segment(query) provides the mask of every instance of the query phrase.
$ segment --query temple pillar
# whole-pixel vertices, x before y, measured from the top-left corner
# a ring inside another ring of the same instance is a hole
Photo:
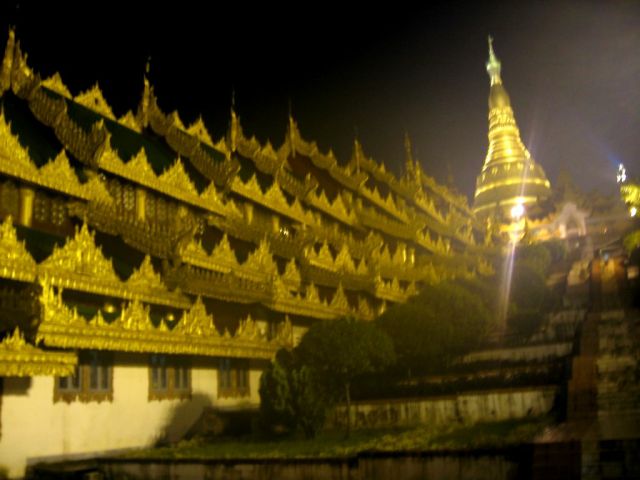
[[[135,203],[135,215],[137,220],[144,221],[146,218],[146,189],[139,187],[137,187],[135,193],[136,200]]]
[[[33,213],[33,208],[35,195],[35,191],[32,187],[26,186],[20,186],[19,189],[20,206],[19,209],[19,223],[25,226],[29,227],[32,225]]]

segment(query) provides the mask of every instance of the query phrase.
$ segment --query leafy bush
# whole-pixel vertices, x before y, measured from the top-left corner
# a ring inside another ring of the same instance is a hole
[[[433,286],[426,286],[418,296],[403,304],[393,306],[377,319],[378,325],[392,338],[398,358],[397,365],[410,375],[441,368],[449,363],[454,357],[464,354],[480,344],[491,326],[493,317],[480,296],[455,283],[444,282]]]
[[[262,421],[263,425],[272,430],[279,427],[289,431],[298,428],[308,437],[313,437],[324,423],[327,410],[337,402],[344,399],[350,407],[351,395],[351,384],[358,375],[380,371],[394,362],[395,358],[392,341],[373,324],[346,318],[327,322],[318,322],[309,329],[298,346],[291,352],[281,350],[262,376],[260,389]],[[351,427],[347,422],[347,434]]]
[[[545,308],[548,295],[548,289],[543,277],[538,271],[527,264],[516,264],[514,267],[511,280],[510,297],[511,306],[510,315],[520,312],[542,312]]]

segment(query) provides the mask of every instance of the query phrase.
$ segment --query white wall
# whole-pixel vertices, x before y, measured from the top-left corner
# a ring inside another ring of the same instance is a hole
[[[217,399],[217,362],[205,360],[192,368],[192,400],[148,400],[149,373],[146,355],[115,354],[113,377],[113,401],[82,403],[78,401],[53,403],[54,377],[4,378],[4,392],[0,408],[0,468],[8,468],[10,477],[22,477],[27,464],[45,460],[57,460],[121,449],[150,446],[161,437],[178,438],[198,419],[204,406],[225,407],[257,405],[260,370],[252,370],[250,374],[251,395],[249,399]]]

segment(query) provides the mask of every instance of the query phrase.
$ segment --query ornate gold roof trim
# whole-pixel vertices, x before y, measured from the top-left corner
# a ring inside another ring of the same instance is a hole
[[[330,308],[339,315],[343,315],[347,316],[354,313],[350,307],[342,285],[340,283],[335,292],[329,305]]]
[[[179,252],[180,259],[185,262],[198,267],[223,273],[229,273],[240,268],[237,258],[231,247],[226,232],[220,241],[214,248],[210,255],[200,243],[193,239]]]
[[[68,160],[64,148],[53,161],[49,162],[38,169],[31,159],[28,150],[20,144],[18,136],[11,133],[11,124],[7,122],[3,111],[0,111],[0,172],[22,180],[83,199],[87,199],[87,191],[80,183]]]
[[[120,117],[117,121],[119,124],[132,130],[138,133],[142,133],[142,129],[141,125],[137,121],[136,117],[130,109],[126,114]]]
[[[47,163],[38,169],[31,159],[28,150],[20,144],[18,136],[11,133],[11,124],[7,122],[3,111],[0,111],[0,172],[18,179],[79,198],[88,199],[90,194],[86,186],[81,184],[69,162],[68,158],[64,149],[58,154],[54,160]]]
[[[0,344],[0,377],[21,377],[45,375],[64,376],[72,375],[78,360],[77,353],[45,351],[27,343],[17,327],[11,336],[5,338]]]
[[[246,278],[258,282],[269,282],[272,277],[278,275],[277,267],[270,250],[269,243],[265,238],[254,251],[249,254],[247,260],[233,274],[239,277]]]
[[[399,303],[407,300],[408,296],[406,291],[401,288],[397,277],[395,277],[390,281],[384,281],[380,276],[376,276],[374,286],[374,294],[379,298]]]
[[[450,244],[450,241],[446,239],[444,240],[438,235],[435,240],[434,240],[429,231],[425,229],[424,231],[417,233],[416,240],[418,244],[427,249],[435,253],[443,255],[452,255]]]
[[[348,210],[344,203],[341,195],[337,195],[333,202],[330,203],[323,189],[318,193],[317,191],[309,194],[306,199],[307,203],[338,220],[350,226],[356,226],[358,222],[357,218],[353,210]]]
[[[360,186],[367,180],[368,176],[365,172],[353,172],[338,165],[336,157],[331,150],[326,156],[320,152],[316,143],[305,141],[301,136],[296,122],[290,118],[289,126],[288,139],[290,143],[290,149],[310,158],[313,164],[317,167],[325,170],[338,182],[352,190],[357,191]]]
[[[182,122],[177,112],[167,115],[162,112],[157,104],[157,100],[152,93],[149,102],[149,122],[154,132],[164,137],[169,146],[179,154],[189,159],[194,167],[204,176],[219,186],[227,186],[235,176],[240,169],[240,163],[235,159],[231,158],[231,152],[222,141],[214,144],[203,122],[199,119],[187,129]],[[221,162],[217,161],[203,148],[202,143],[222,153],[225,157],[225,161]]]
[[[296,198],[292,204],[288,203],[278,184],[274,182],[265,193],[262,193],[255,174],[244,184],[239,177],[235,177],[231,185],[231,190],[236,193],[259,204],[264,206],[277,213],[285,215],[301,223],[307,224],[314,223],[313,215],[309,212],[304,210]]]
[[[105,99],[98,83],[97,82],[94,86],[76,96],[73,101],[89,109],[94,111],[107,118],[115,122],[118,122],[111,108]]]
[[[275,311],[321,319],[331,319],[337,316],[336,312],[325,302],[320,301],[317,290],[313,284],[308,285],[306,289],[305,295],[291,293],[287,287],[278,276],[273,280],[273,293],[270,301],[265,305]]]
[[[336,271],[335,262],[327,242],[323,242],[317,254],[313,246],[310,246],[305,249],[304,258],[308,264],[332,271]]]
[[[216,143],[215,145],[208,131],[201,116],[199,116],[186,130],[186,132],[198,139],[201,142],[213,148],[216,148]]]
[[[390,192],[386,199],[383,199],[375,185],[372,190],[368,189],[364,184],[359,188],[359,193],[365,198],[384,211],[384,212],[393,216],[405,223],[409,223],[409,218],[406,213],[406,212],[399,209],[396,204],[391,193]]]
[[[70,91],[63,81],[59,72],[55,72],[53,75],[42,81],[41,85],[58,94],[68,99],[72,99],[73,97]]]
[[[169,292],[152,268],[148,257],[144,260],[140,267],[127,282],[122,282],[113,269],[112,262],[104,257],[101,249],[95,245],[95,233],[90,233],[87,225],[83,224],[81,228],[77,229],[74,238],[68,240],[62,248],[55,246],[52,254],[37,266],[39,276],[46,276],[51,285],[102,295],[126,299],[137,299],[156,304],[174,306],[180,308],[186,308],[190,303],[188,299],[178,292]]]
[[[295,259],[291,259],[287,264],[284,272],[281,277],[284,283],[294,290],[299,290],[301,286],[301,275],[296,263]]]
[[[189,299],[178,290],[171,292],[164,283],[160,275],[156,273],[151,263],[150,255],[146,255],[139,268],[135,270],[125,283],[126,288],[132,292],[129,298],[140,299],[151,303],[174,306],[178,306],[182,308],[187,308],[190,304]]]
[[[420,225],[406,224],[381,215],[376,210],[371,207],[366,207],[362,206],[356,209],[356,212],[361,224],[370,227],[377,229],[394,237],[401,238],[408,240],[414,240],[416,233]]]
[[[418,206],[425,212],[440,222],[444,224],[445,222],[444,216],[442,214],[436,207],[433,198],[425,193],[417,195],[414,200],[416,205]]]
[[[36,263],[29,253],[23,241],[18,241],[16,231],[13,225],[12,218],[10,214],[0,226],[0,276],[14,280],[30,282],[34,280],[36,276]]]
[[[98,162],[100,168],[136,183],[147,187],[169,196],[220,215],[224,215],[225,211],[220,202],[215,202],[216,195],[212,194],[213,190],[210,185],[200,196],[186,173],[179,157],[175,163],[158,177],[148,162],[144,148],[140,150],[138,154],[126,163],[122,161],[116,151],[109,147],[104,150]]]
[[[358,317],[363,320],[372,320],[375,318],[375,314],[369,303],[365,298],[359,297],[358,300]]]
[[[185,312],[173,330],[169,330],[163,319],[158,327],[154,326],[149,315],[149,308],[136,300],[124,306],[118,318],[109,324],[105,321],[100,311],[88,321],[79,315],[76,310],[68,307],[62,299],[62,288],[56,293],[46,279],[42,283],[43,290],[40,300],[42,311],[42,317],[37,334],[37,342],[43,341],[47,345],[65,348],[85,348],[134,352],[145,352],[270,359],[282,345],[274,340],[270,342],[260,338],[247,338],[241,334],[236,336],[220,335],[212,324],[212,319],[199,298],[189,311]],[[181,321],[186,323],[180,326]]]

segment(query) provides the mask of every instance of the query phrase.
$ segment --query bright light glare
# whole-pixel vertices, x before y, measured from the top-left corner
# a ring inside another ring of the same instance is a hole
[[[626,170],[623,164],[621,163],[620,163],[618,168],[617,177],[616,175],[617,181],[617,183],[623,183],[625,182],[627,177],[626,174]]]
[[[630,212],[631,217],[635,217],[637,214],[637,209],[634,205],[633,207],[631,207],[629,212]]]
[[[511,209],[510,213],[512,218],[517,220],[523,216],[525,211],[523,204],[519,203],[515,205]]]

